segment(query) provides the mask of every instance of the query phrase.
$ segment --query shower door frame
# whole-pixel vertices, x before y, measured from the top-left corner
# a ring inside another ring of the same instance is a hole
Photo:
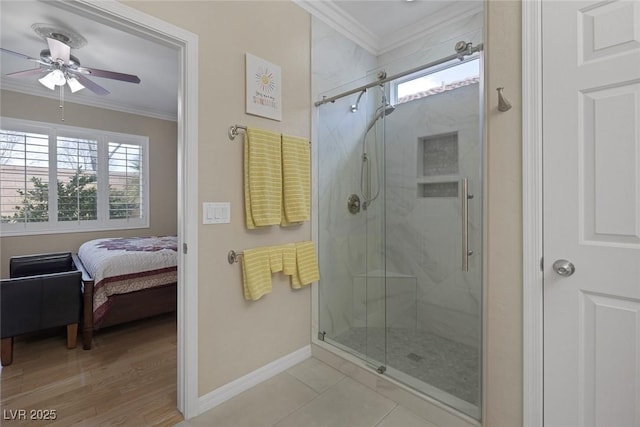
[[[489,108],[486,90],[487,77],[485,47],[487,31],[486,21],[487,11],[485,7],[485,24],[483,28],[483,39],[485,43],[479,44],[481,67],[481,75],[478,100],[480,107],[478,133],[481,137],[482,199],[482,240],[481,244],[483,256],[480,264],[482,269],[481,284],[480,328],[481,332],[479,371],[479,384],[480,401],[477,406],[479,417],[475,418],[441,401],[398,380],[375,369],[367,360],[325,341],[324,336],[320,328],[320,299],[318,282],[314,283],[312,289],[312,305],[311,344],[338,356],[362,368],[370,369],[369,373],[378,379],[382,378],[408,393],[406,396],[407,402],[415,402],[416,393],[420,396],[429,414],[432,410],[462,419],[470,425],[480,425],[484,422],[486,414],[486,380],[487,348],[486,339],[487,333],[486,318],[487,294],[486,290],[487,276],[487,227],[488,221],[487,204],[487,112]],[[318,144],[312,144],[312,223],[312,238],[317,247],[319,240],[319,167]],[[343,96],[361,91],[365,88],[374,86],[421,70],[438,65],[440,61],[430,63],[376,82],[345,92]],[[332,102],[329,97],[315,103],[311,133],[313,141],[318,141],[318,126],[320,111],[318,107],[325,103]],[[390,392],[388,397],[398,399],[398,394]],[[382,388],[377,391],[385,394],[386,390]],[[353,371],[348,370],[346,375],[353,375]]]
[[[325,311],[319,310],[319,304],[324,300],[317,285],[312,288],[312,337],[329,344],[334,348],[354,356],[379,373],[384,373],[387,367],[387,356],[386,292],[386,280],[385,265],[386,254],[382,249],[386,245],[374,242],[385,238],[386,214],[384,199],[384,179],[381,171],[379,194],[367,203],[366,196],[362,195],[363,176],[365,152],[372,156],[374,164],[378,163],[374,154],[368,152],[374,149],[378,156],[384,157],[384,134],[380,137],[376,136],[368,139],[369,134],[376,135],[375,126],[371,126],[367,130],[363,122],[362,130],[355,126],[360,134],[357,139],[356,150],[359,154],[361,144],[369,143],[370,149],[357,156],[359,168],[360,184],[357,188],[359,206],[356,212],[350,212],[347,216],[358,222],[363,232],[362,259],[355,265],[356,259],[351,259],[351,253],[342,255],[340,262],[345,262],[351,266],[357,265],[357,274],[352,272],[351,281],[351,318],[348,324],[362,329],[363,335],[356,333],[354,346],[336,338],[341,334],[335,332],[334,325],[325,324]],[[347,116],[353,113],[364,114],[365,120],[370,112],[380,110],[387,98],[385,92],[363,90]],[[316,190],[325,179],[316,167],[320,159],[319,148],[322,144],[314,124],[312,134],[315,141],[320,141],[320,144],[312,144],[312,178],[317,181],[312,182],[312,209],[317,213],[320,207],[320,201],[316,194]],[[332,236],[331,232],[327,230],[323,235],[318,231],[321,223],[319,215],[314,215],[312,222],[312,237],[316,243],[321,275],[323,270],[323,237]],[[319,122],[323,111],[330,109],[348,107],[332,101],[332,106],[316,107],[313,119],[315,124]],[[375,78],[374,73],[366,76],[369,80]],[[379,120],[371,120],[371,125],[375,125]],[[337,97],[342,99],[347,101],[346,95]],[[344,209],[348,205],[345,198]],[[384,165],[384,159],[379,163]]]

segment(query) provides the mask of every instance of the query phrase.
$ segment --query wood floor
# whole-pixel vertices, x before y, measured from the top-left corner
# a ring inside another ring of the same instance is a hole
[[[184,419],[176,408],[176,324],[175,315],[165,315],[105,329],[94,334],[93,349],[84,351],[79,338],[77,348],[68,350],[66,346],[66,328],[15,339],[13,363],[0,371],[0,403],[2,410],[0,421],[1,426],[37,425],[58,426],[80,425],[85,426],[111,426],[115,425],[138,426],[172,426]],[[51,417],[55,412],[55,420],[35,420],[47,416]]]

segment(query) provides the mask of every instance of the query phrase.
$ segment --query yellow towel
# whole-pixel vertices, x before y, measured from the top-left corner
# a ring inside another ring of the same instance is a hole
[[[271,272],[275,273],[283,271],[283,258],[282,253],[284,245],[273,246],[269,247],[270,262]]]
[[[270,251],[268,247],[260,248],[248,249],[243,251],[242,261],[243,283],[244,298],[248,300],[257,300],[266,294],[272,292],[272,286],[270,260]]]
[[[291,287],[295,289],[301,288],[319,279],[315,248],[312,242],[302,242],[300,243],[291,243],[274,246],[269,247],[269,253],[271,273],[283,272],[286,275],[290,276]]]
[[[286,226],[295,223],[310,220],[310,187],[311,183],[310,178],[310,150],[309,141],[305,139],[292,136],[282,135],[283,211],[281,225]]]
[[[297,289],[301,288],[302,284],[299,277],[297,265],[297,244],[291,243],[292,244],[283,245],[282,253],[283,265],[283,270],[284,274],[291,276],[290,282],[292,288]]]
[[[281,148],[281,135],[271,132],[248,128],[246,134],[246,138],[244,146],[244,183],[246,224],[248,229],[253,229],[257,226],[262,226],[280,224],[282,216],[282,171]]]
[[[307,285],[320,279],[316,252],[314,243],[310,241],[296,243],[296,258],[298,277],[299,280],[302,285]]]

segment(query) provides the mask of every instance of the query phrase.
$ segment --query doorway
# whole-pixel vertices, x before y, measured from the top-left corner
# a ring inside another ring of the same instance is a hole
[[[184,418],[188,419],[198,414],[197,367],[197,263],[198,241],[197,236],[198,214],[197,157],[198,145],[198,104],[197,100],[198,86],[198,72],[197,68],[198,40],[196,35],[117,2],[93,2],[82,0],[72,3],[64,3],[60,2],[60,6],[104,23],[116,26],[139,35],[178,48],[180,60],[180,81],[178,107],[178,201],[178,254],[177,361],[177,405]]]
[[[638,423],[638,382],[632,373],[638,371],[638,350],[633,344],[638,333],[639,281],[637,266],[640,262],[637,226],[637,131],[637,86],[640,55],[636,38],[638,5],[632,2],[536,2],[523,5],[524,98],[531,101],[524,106],[523,147],[524,165],[524,415],[525,425],[597,425],[601,424],[634,425]],[[557,108],[562,108],[562,125],[556,120]],[[554,381],[562,371],[563,385]],[[563,40],[556,45],[552,40]]]

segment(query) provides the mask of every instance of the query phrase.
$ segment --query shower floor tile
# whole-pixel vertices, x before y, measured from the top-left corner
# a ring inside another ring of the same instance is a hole
[[[479,351],[470,346],[452,341],[421,330],[402,328],[387,328],[385,347],[385,328],[373,328],[355,327],[333,338],[336,342],[367,356],[369,360],[378,362],[441,390],[467,402],[478,405],[479,401]],[[384,362],[386,346],[386,365]]]

